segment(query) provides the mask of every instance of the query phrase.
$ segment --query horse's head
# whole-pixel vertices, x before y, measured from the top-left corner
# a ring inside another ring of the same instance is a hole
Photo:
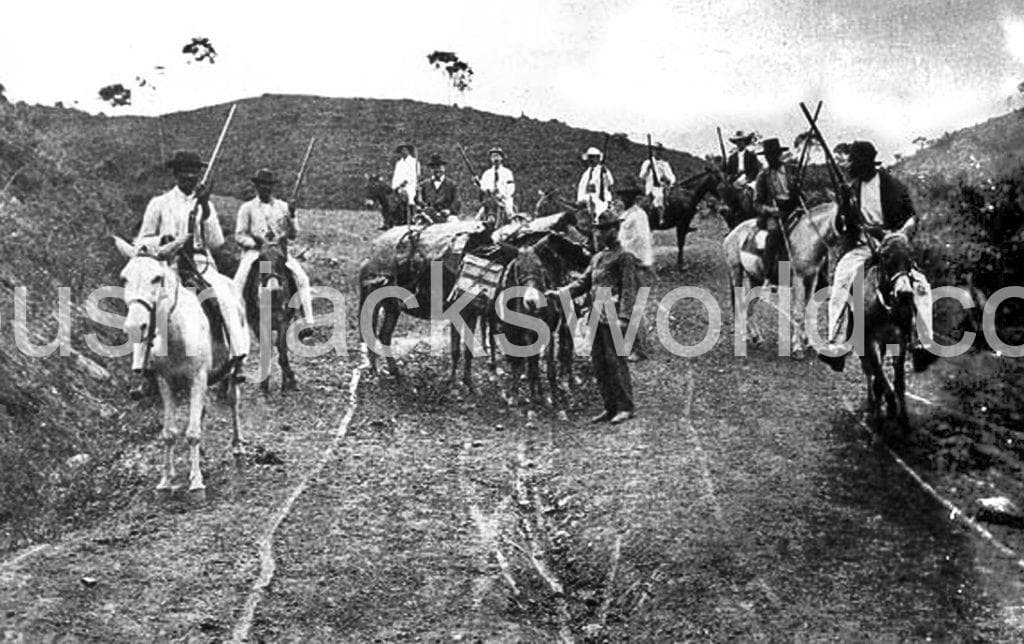
[[[913,263],[910,243],[906,235],[901,233],[891,233],[885,237],[879,246],[878,253],[878,260],[883,286],[893,294],[898,301],[911,301],[914,295],[911,273]]]
[[[266,242],[260,246],[256,272],[259,276],[260,286],[275,290],[283,289],[286,284],[288,252],[287,247],[287,239],[283,237],[277,238],[269,236]]]
[[[171,282],[176,283],[177,278],[169,264],[169,260],[175,257],[188,240],[188,237],[166,243],[153,250],[145,246],[137,248],[115,236],[115,244],[120,253],[129,260],[120,273],[120,277],[128,310],[123,328],[135,343],[152,336],[155,331],[155,322],[156,308],[160,300],[165,297]]]

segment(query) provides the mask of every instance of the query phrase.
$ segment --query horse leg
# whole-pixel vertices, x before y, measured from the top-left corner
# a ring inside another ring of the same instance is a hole
[[[267,356],[264,363],[264,357],[261,355],[260,360],[262,372],[262,365],[266,363],[266,372],[260,374],[262,378],[259,386],[260,390],[263,395],[269,395],[270,391],[270,385],[272,366],[270,361],[272,356]],[[268,341],[265,348],[269,351],[273,351],[272,344]],[[261,338],[260,345],[261,354],[264,347],[263,344],[264,344]],[[271,328],[268,332],[272,335],[275,331]]]
[[[195,374],[190,385],[189,398],[189,420],[186,432],[186,439],[189,450],[189,464],[190,468],[189,481],[189,497],[194,502],[200,502],[205,501],[205,487],[200,465],[200,445],[202,437],[202,426],[203,412],[207,382],[207,374],[204,368]]]
[[[900,343],[900,349],[895,357],[894,368],[894,382],[893,382],[896,407],[896,417],[899,424],[904,430],[909,429],[909,421],[905,399],[906,385],[905,375],[906,365],[906,349],[907,343],[904,341]]]
[[[171,491],[175,475],[174,458],[174,447],[180,433],[176,424],[176,404],[174,393],[166,379],[162,376],[157,376],[157,382],[163,403],[164,419],[161,437],[164,447],[163,474],[156,488],[158,495],[166,495]]]
[[[457,330],[455,325],[450,325],[449,331],[450,335],[451,368],[450,370],[449,385],[453,388],[457,387],[457,372],[461,348],[460,335]]]
[[[556,336],[559,332],[557,328],[558,325],[556,321],[554,324],[549,323],[549,341],[545,348],[545,361],[546,373],[550,394],[546,401],[549,406],[554,405],[555,399],[560,397],[560,392],[557,375],[557,371],[555,359],[555,350]]]
[[[876,427],[879,421],[878,398],[878,394],[876,388],[876,375],[871,347],[867,347],[865,354],[861,359],[861,365],[865,376],[867,395],[867,404],[868,420],[872,427]]]
[[[391,341],[397,324],[400,311],[397,302],[393,299],[389,299],[383,305],[383,315],[379,335],[379,340],[382,345],[390,349],[391,345]],[[396,381],[400,382],[401,379],[397,363],[393,355],[389,355],[387,358],[388,369]]]
[[[677,269],[682,270],[684,264],[683,261],[683,252],[686,240],[689,230],[689,219],[684,217],[683,220],[678,223],[676,228],[677,244]]]
[[[277,344],[279,366],[282,374],[282,391],[293,391],[298,388],[295,376],[290,364],[287,342],[289,323],[287,321],[282,322],[278,331]]]
[[[371,329],[376,338],[380,338],[379,332],[381,327],[381,316],[382,304],[377,304],[374,308],[371,318]],[[370,372],[373,374],[378,374],[377,353],[367,346],[367,361]]]
[[[463,383],[470,392],[474,390],[472,378],[472,362],[473,354],[471,346],[468,343],[464,348],[463,379]],[[468,316],[467,327],[471,339],[475,337],[474,331],[477,326],[479,321],[482,319],[480,313],[475,311],[467,311]]]

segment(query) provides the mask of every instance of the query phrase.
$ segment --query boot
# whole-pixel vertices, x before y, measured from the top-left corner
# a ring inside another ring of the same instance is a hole
[[[925,371],[930,366],[937,361],[938,356],[931,351],[922,344],[918,342],[911,347],[911,354],[913,370],[918,373]]]

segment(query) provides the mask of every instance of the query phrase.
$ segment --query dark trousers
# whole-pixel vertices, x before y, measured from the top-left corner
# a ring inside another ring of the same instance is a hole
[[[632,387],[628,363],[625,357],[617,355],[610,328],[607,323],[602,323],[597,326],[595,339],[591,355],[595,375],[605,410],[611,413],[632,412],[634,408]]]

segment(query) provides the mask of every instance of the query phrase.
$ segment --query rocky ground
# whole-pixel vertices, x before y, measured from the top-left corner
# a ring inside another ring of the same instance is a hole
[[[431,353],[425,326],[402,322],[404,382],[360,372],[354,335],[349,354],[298,360],[301,392],[261,398],[250,384],[244,395],[249,455],[238,465],[229,458],[227,418],[217,409],[208,422],[205,450],[209,497],[202,506],[141,496],[103,526],[11,555],[0,567],[0,631],[10,638],[216,641],[244,635],[256,641],[483,640],[515,641],[586,640],[887,639],[1020,640],[1022,570],[965,529],[897,466],[883,445],[860,426],[862,387],[857,368],[837,377],[816,362],[776,357],[774,344],[735,358],[718,224],[707,220],[691,245],[682,274],[670,267],[671,250],[660,255],[657,295],[683,283],[709,287],[723,306],[726,328],[712,352],[686,360],[660,349],[633,370],[639,417],[621,426],[587,424],[598,405],[586,364],[577,362],[583,381],[555,408],[508,407],[498,395],[502,381],[480,365],[475,392],[453,391],[445,383],[447,359]],[[1019,498],[1013,473],[963,460],[946,467],[935,460],[936,436],[957,423],[936,406],[915,402],[912,415],[917,433],[893,446],[938,489],[963,507],[996,491]],[[319,231],[307,256],[316,280],[349,288],[356,258],[378,222],[374,214],[321,212],[306,229]],[[676,341],[693,344],[703,336],[709,320],[698,303],[686,299],[664,314]],[[251,594],[260,572],[259,542],[272,536],[275,570],[264,593]],[[913,382],[912,389],[939,405],[949,365]],[[1024,543],[1005,527],[995,535],[1020,551]],[[154,469],[160,457],[155,434],[146,462]],[[351,417],[350,384],[360,377]]]

